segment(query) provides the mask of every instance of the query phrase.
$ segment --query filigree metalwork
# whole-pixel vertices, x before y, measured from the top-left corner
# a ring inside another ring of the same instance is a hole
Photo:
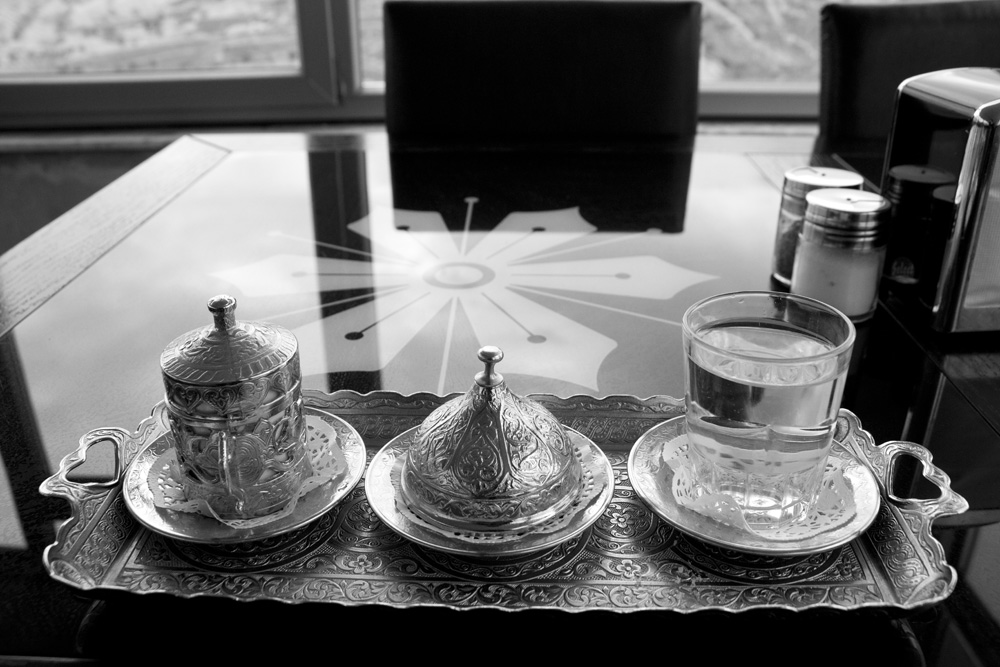
[[[661,522],[636,496],[624,468],[631,443],[656,423],[681,414],[682,404],[671,398],[659,408],[637,398],[616,396],[583,400],[544,398],[544,404],[565,424],[594,424],[584,435],[610,431],[632,440],[613,443],[597,439],[614,467],[617,482],[612,501],[596,525],[578,537],[536,553],[511,556],[473,557],[430,550],[400,537],[375,518],[360,487],[313,524],[261,546],[254,542],[228,546],[182,544],[138,527],[122,503],[120,485],[81,485],[66,480],[66,473],[82,460],[85,449],[66,456],[58,473],[41,485],[42,493],[68,499],[72,512],[45,553],[45,564],[52,578],[78,589],[166,593],[181,597],[208,595],[243,600],[268,599],[294,603],[312,601],[350,605],[489,607],[508,609],[555,607],[571,610],[605,609],[623,612],[647,608],[738,611],[757,608],[807,609],[912,608],[937,602],[951,594],[957,578],[929,528],[936,517],[964,511],[964,502],[931,467],[942,494],[933,502],[894,499],[886,495],[873,525],[863,536],[828,552],[792,557],[763,556],[712,547]],[[345,390],[331,394],[305,391],[305,405],[337,413],[363,434],[371,456],[391,438],[413,427],[447,399],[426,394],[407,396],[382,391],[363,395]],[[852,414],[842,413],[839,438],[870,463],[881,483],[891,466]],[[145,422],[136,433],[123,432],[117,443],[126,467],[153,428]],[[912,444],[906,448],[920,457],[922,448]]]
[[[494,367],[504,356],[499,348],[487,346],[479,350],[479,359],[485,363],[485,371],[478,374],[470,390],[433,410],[417,428],[406,450],[400,477],[401,502],[425,521],[449,531],[522,530],[553,519],[568,512],[580,499],[588,482],[569,436],[551,412],[539,403],[513,394]]]
[[[393,439],[375,455],[367,471],[365,486],[368,503],[383,522],[411,541],[434,549],[461,554],[476,554],[482,556],[503,556],[540,550],[579,535],[600,518],[614,493],[613,471],[607,458],[597,445],[572,429],[566,432],[572,443],[574,457],[578,460],[581,472],[579,485],[572,494],[565,510],[555,514],[544,513],[534,521],[518,523],[516,528],[476,524],[463,526],[450,522],[428,520],[425,506],[414,510],[404,496],[402,486],[403,474],[417,429],[413,428]]]
[[[222,294],[208,301],[215,325],[188,331],[167,345],[160,358],[167,410],[177,461],[184,474],[189,499],[203,499],[219,518],[236,520],[271,515],[287,507],[312,471],[306,452],[298,347],[293,333],[277,325],[235,320],[236,300]]]

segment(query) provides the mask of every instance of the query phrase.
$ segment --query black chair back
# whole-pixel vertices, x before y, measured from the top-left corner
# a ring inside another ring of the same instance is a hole
[[[413,144],[452,146],[596,144],[656,140],[692,145],[697,123],[698,65],[700,41],[700,2],[552,0],[389,0],[384,6],[387,129],[394,146]]]
[[[904,80],[918,74],[958,67],[1000,67],[1000,1],[974,0],[968,1],[905,4],[857,5],[828,4],[820,12],[821,52],[821,78],[818,138],[815,147],[816,153],[867,156],[880,168],[893,119],[897,90]]]

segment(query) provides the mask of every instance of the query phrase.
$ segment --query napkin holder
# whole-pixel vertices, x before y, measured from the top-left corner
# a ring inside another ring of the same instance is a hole
[[[882,192],[891,199],[893,184],[890,172],[901,165],[922,165],[956,175],[948,201],[927,202],[920,207],[925,213],[921,222],[907,221],[895,228],[889,243],[889,263],[901,244],[924,249],[915,259],[917,280],[905,285],[884,278],[883,289],[919,314],[936,331],[946,333],[1000,331],[1000,171],[997,161],[1000,150],[1000,68],[956,68],[926,73],[904,80],[897,90],[893,123],[886,151],[881,184]]]

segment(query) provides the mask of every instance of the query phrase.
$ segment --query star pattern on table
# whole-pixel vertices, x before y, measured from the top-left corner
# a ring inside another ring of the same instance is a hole
[[[715,277],[681,267],[653,255],[587,257],[582,251],[635,236],[627,233],[600,233],[573,208],[538,212],[512,212],[490,231],[470,230],[476,198],[469,197],[464,230],[451,232],[438,212],[378,208],[347,227],[370,242],[371,252],[336,246],[346,257],[320,257],[304,254],[275,254],[261,261],[215,274],[251,297],[301,293],[344,294],[323,303],[341,310],[293,329],[302,349],[325,350],[324,358],[302,358],[303,374],[384,370],[436,317],[447,317],[444,336],[425,336],[419,350],[440,360],[438,378],[423,388],[442,394],[458,389],[445,386],[458,317],[469,323],[480,345],[497,345],[528,374],[561,380],[597,391],[599,366],[618,344],[614,339],[540,303],[539,297],[613,311],[616,315],[653,319],[674,327],[679,323],[607,304],[607,296],[667,300],[683,289]]]

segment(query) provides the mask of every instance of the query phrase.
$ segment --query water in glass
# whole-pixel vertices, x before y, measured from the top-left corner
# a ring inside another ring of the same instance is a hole
[[[700,481],[714,493],[726,493],[739,505],[748,524],[755,528],[779,528],[801,518],[814,500],[820,486],[841,399],[847,366],[826,353],[836,348],[830,342],[780,320],[747,318],[714,322],[688,342],[688,403],[686,411],[691,457]]]

